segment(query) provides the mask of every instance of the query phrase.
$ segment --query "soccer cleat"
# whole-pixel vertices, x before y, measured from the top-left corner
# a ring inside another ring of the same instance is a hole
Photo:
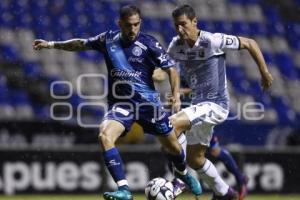
[[[105,192],[103,195],[104,199],[107,200],[133,200],[133,198],[131,192],[128,190],[122,189],[120,189],[114,192]]]
[[[174,189],[174,191],[173,192],[175,197],[179,196],[186,188],[185,185],[186,184],[179,179],[178,178],[174,178],[172,182]]]
[[[238,200],[239,196],[238,194],[233,188],[229,187],[228,191],[224,196],[220,196],[213,194],[212,200]]]
[[[175,169],[175,173],[176,177],[177,177],[183,181],[189,188],[193,194],[197,196],[201,194],[202,194],[202,189],[199,181],[189,173],[188,173],[184,175],[179,174]]]
[[[239,200],[243,200],[247,194],[248,192],[247,188],[247,184],[249,180],[249,179],[248,177],[244,175],[243,178],[243,182],[238,186],[239,192]]]

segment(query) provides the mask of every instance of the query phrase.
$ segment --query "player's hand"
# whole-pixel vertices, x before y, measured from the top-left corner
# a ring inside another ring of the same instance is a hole
[[[36,50],[40,50],[44,48],[50,48],[49,43],[50,42],[40,39],[36,39],[38,40],[34,40],[33,45],[33,49]]]
[[[180,98],[176,97],[178,98],[176,98],[172,96],[170,97],[168,97],[168,101],[172,106],[172,110],[176,113],[180,111],[181,107],[181,102]]]
[[[268,90],[266,89],[270,88],[271,84],[272,84],[273,78],[271,74],[272,73],[266,72],[262,74],[262,78],[261,83],[263,91]]]

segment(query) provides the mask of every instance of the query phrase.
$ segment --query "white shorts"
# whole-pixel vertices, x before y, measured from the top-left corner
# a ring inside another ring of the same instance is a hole
[[[215,103],[209,102],[203,102],[196,105],[191,106],[182,110],[188,117],[191,123],[191,129],[186,132],[187,142],[188,145],[192,145],[199,144],[209,146],[211,138],[212,138],[213,130],[214,126],[221,123],[226,120],[227,117],[229,113],[229,111],[227,110]]]

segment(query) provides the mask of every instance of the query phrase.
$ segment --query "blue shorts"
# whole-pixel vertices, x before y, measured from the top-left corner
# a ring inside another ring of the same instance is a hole
[[[143,127],[145,133],[149,133],[158,136],[168,136],[171,132],[173,128],[171,123],[169,120],[169,115],[162,107],[155,105],[141,107],[137,108],[130,105],[118,105],[114,104],[116,105],[109,107],[108,112],[104,115],[104,120],[114,120],[119,122],[124,125],[125,129],[124,135],[129,131],[133,123],[136,122]]]
[[[213,135],[212,139],[211,139],[209,148],[213,149],[219,147],[219,141],[217,136]]]

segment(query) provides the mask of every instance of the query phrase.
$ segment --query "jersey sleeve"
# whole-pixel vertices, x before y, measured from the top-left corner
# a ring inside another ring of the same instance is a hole
[[[175,48],[176,44],[175,46],[176,41],[175,38],[173,38],[168,47],[167,52],[169,55],[170,56],[172,57],[170,58],[176,59],[174,58],[175,54]]]
[[[105,40],[106,32],[104,32],[96,36],[88,38],[86,41],[85,45],[89,48],[95,50],[97,50],[103,52],[105,48]]]
[[[159,67],[163,69],[166,68],[173,67],[175,64],[174,60],[169,56],[162,46],[156,39],[152,38],[152,39],[149,44],[149,49],[153,57],[154,61],[158,68]]]
[[[214,34],[213,34],[211,39],[212,47],[216,49],[236,49],[234,50],[240,49],[240,41],[238,37],[233,35],[228,35],[221,33],[216,33]]]

